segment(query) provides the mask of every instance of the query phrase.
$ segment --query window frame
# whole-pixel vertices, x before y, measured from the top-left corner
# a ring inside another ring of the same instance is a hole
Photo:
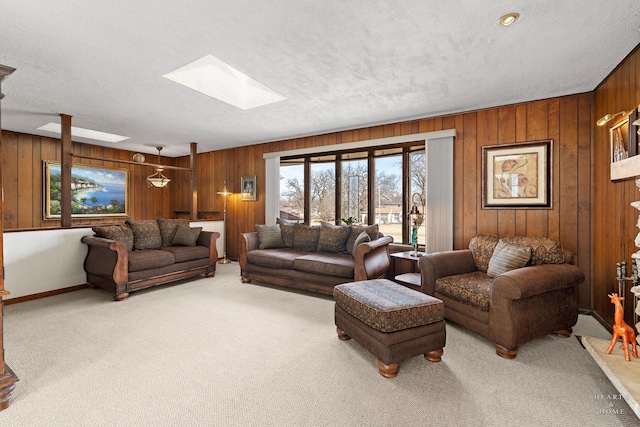
[[[425,151],[425,145],[424,140],[417,139],[412,141],[373,147],[354,148],[346,150],[326,151],[301,155],[281,156],[280,164],[291,162],[304,164],[304,224],[309,224],[311,220],[311,163],[334,163],[335,177],[335,223],[339,226],[342,213],[342,167],[343,161],[355,160],[367,158],[367,182],[368,190],[367,199],[368,203],[367,210],[367,225],[375,224],[375,191],[370,191],[375,188],[376,172],[375,162],[376,158],[400,155],[402,164],[401,186],[402,196],[402,211],[401,215],[402,233],[402,243],[409,243],[410,225],[408,221],[408,213],[410,208],[411,196],[410,156],[413,151]],[[314,158],[334,156],[334,160],[314,160]],[[376,155],[376,152],[385,150],[393,152]],[[354,158],[348,158],[350,154],[363,154]],[[426,151],[425,153],[425,167],[426,165]]]

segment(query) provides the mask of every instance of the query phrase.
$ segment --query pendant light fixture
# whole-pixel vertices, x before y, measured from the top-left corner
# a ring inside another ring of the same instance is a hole
[[[149,185],[154,187],[161,188],[165,187],[170,181],[170,179],[163,175],[163,167],[160,166],[160,154],[163,147],[157,145],[156,149],[158,150],[158,166],[155,173],[147,177],[147,181]]]

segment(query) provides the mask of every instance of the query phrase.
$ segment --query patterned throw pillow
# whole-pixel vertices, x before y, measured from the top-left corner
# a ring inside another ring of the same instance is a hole
[[[256,230],[258,234],[259,244],[259,249],[265,249],[280,248],[284,247],[284,244],[281,231],[280,225],[277,224],[273,225],[255,225]]]
[[[128,251],[132,251],[134,244],[134,236],[133,232],[131,228],[124,224],[113,224],[115,225],[99,226],[93,227],[92,229],[94,232],[96,237],[98,237],[121,242],[124,244]]]
[[[323,221],[321,224],[317,251],[320,252],[345,253],[346,249],[346,245],[351,233],[351,226],[338,226]]]
[[[352,231],[348,241],[347,242],[347,247],[346,249],[348,253],[353,253],[354,244],[361,232],[365,232],[370,236],[371,241],[376,240],[379,236],[379,228],[377,223],[372,225],[366,226],[352,225]]]
[[[172,245],[175,234],[179,225],[187,227],[191,226],[188,219],[168,219],[158,218],[157,220],[160,230],[161,237],[162,241],[162,246],[167,247]]]
[[[531,265],[552,264],[561,264],[565,262],[564,250],[559,242],[545,237],[523,237],[517,236],[515,237],[508,237],[501,239],[507,243],[524,247],[526,246],[531,247]]]
[[[157,249],[162,246],[160,231],[157,221],[153,220],[149,220],[137,221],[127,220],[126,224],[130,226],[133,231],[134,239],[133,250]]]
[[[180,225],[177,228],[172,244],[172,245],[177,246],[195,246],[199,236],[203,228],[201,227],[191,227]]]
[[[284,245],[284,247],[289,248],[293,248],[293,244],[295,229],[295,223],[290,221],[285,220],[277,217],[276,223],[281,226],[280,227],[281,232]]]
[[[492,278],[508,271],[523,267],[528,263],[531,258],[531,248],[513,245],[506,243],[502,240],[500,240],[495,247],[493,254],[489,262],[487,273]]]
[[[493,253],[495,247],[499,240],[496,235],[479,235],[471,239],[469,246],[475,262],[477,270],[486,273],[488,268],[488,265]]]
[[[293,246],[293,248],[299,250],[309,252],[316,252],[320,234],[320,226],[309,226],[302,224],[296,224],[295,228]]]
[[[352,256],[355,257],[356,251],[358,246],[363,243],[371,241],[370,237],[367,233],[363,231],[358,236],[355,241],[352,251]]]

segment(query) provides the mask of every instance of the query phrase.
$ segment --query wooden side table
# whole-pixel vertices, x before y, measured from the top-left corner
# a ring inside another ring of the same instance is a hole
[[[414,290],[420,291],[421,285],[421,276],[419,270],[418,261],[420,257],[425,252],[418,252],[418,256],[413,256],[413,251],[406,251],[402,252],[390,253],[391,263],[389,271],[389,277],[397,283],[401,284]]]

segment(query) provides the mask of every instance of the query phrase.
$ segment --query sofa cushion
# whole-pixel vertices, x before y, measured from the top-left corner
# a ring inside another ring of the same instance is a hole
[[[487,275],[492,278],[511,270],[524,267],[531,260],[531,248],[513,245],[507,243],[502,240],[500,240],[495,247],[488,266]]]
[[[187,227],[190,225],[189,220],[185,219],[168,219],[158,218],[157,221],[159,226],[161,237],[162,242],[162,246],[168,247],[172,245],[175,234],[179,225]]]
[[[298,257],[293,261],[293,269],[300,271],[322,275],[342,277],[346,278],[353,279],[354,275],[354,261],[352,256],[348,254],[340,254],[325,252],[317,252]]]
[[[436,280],[435,287],[435,292],[459,302],[485,312],[489,312],[490,305],[491,287],[493,279],[485,273],[479,271],[440,278]]]
[[[499,240],[496,235],[479,235],[472,238],[469,245],[469,248],[471,252],[478,271],[485,273],[487,272],[489,262],[493,253],[495,247]]]
[[[295,231],[295,223],[290,221],[285,220],[277,217],[276,223],[280,226],[284,247],[289,248],[293,248],[294,235]]]
[[[346,245],[351,233],[351,226],[340,226],[331,224],[326,222],[322,222],[321,225],[319,239],[316,251],[321,252],[344,253],[346,250]]]
[[[372,225],[367,226],[351,225],[352,230],[351,234],[347,242],[346,252],[352,253],[355,242],[362,231],[366,232],[369,236],[372,241],[377,239],[379,236],[379,228],[377,223]]]
[[[175,263],[175,257],[173,253],[162,250],[140,250],[136,251],[130,252],[128,258],[128,271],[132,272],[153,269],[166,266]]]
[[[249,263],[266,267],[269,267],[281,269],[293,270],[294,261],[298,257],[307,254],[307,252],[298,251],[293,249],[285,248],[280,249],[271,249],[265,250],[257,249],[249,251],[246,255],[247,261]]]
[[[295,224],[294,228],[294,232],[293,249],[310,252],[317,252],[317,246],[320,234],[320,226],[309,226],[302,224]]]
[[[203,228],[201,227],[191,227],[180,225],[178,225],[175,235],[173,239],[172,245],[177,246],[195,246],[199,236]]]
[[[364,231],[360,233],[360,234],[356,239],[354,243],[353,248],[351,253],[354,258],[358,246],[363,243],[371,241],[371,240],[370,236]]]
[[[161,250],[167,251],[173,253],[175,257],[175,262],[177,263],[200,259],[209,257],[209,248],[202,246],[172,246],[168,247],[163,247]]]
[[[371,280],[341,284],[334,287],[334,297],[336,304],[348,313],[377,330],[388,333],[426,325],[444,320],[444,304],[439,299],[410,289],[386,279]]]
[[[561,245],[558,241],[543,237],[523,237],[518,236],[514,237],[507,237],[500,239],[507,243],[514,245],[526,247],[526,246],[531,247],[532,251],[531,256],[531,265],[552,264],[561,264],[565,262],[565,257],[563,249]]]
[[[132,251],[134,246],[134,237],[133,230],[128,226],[124,224],[113,224],[115,225],[97,226],[92,228],[97,238],[98,237],[120,242],[124,244],[128,251]]]
[[[137,221],[127,220],[126,224],[130,226],[133,231],[134,239],[133,249],[137,250],[156,249],[162,246],[160,231],[157,221],[153,220],[149,220]]]
[[[259,249],[267,249],[280,248],[284,247],[281,229],[279,223],[274,225],[255,225],[256,230],[258,234],[259,244]]]

